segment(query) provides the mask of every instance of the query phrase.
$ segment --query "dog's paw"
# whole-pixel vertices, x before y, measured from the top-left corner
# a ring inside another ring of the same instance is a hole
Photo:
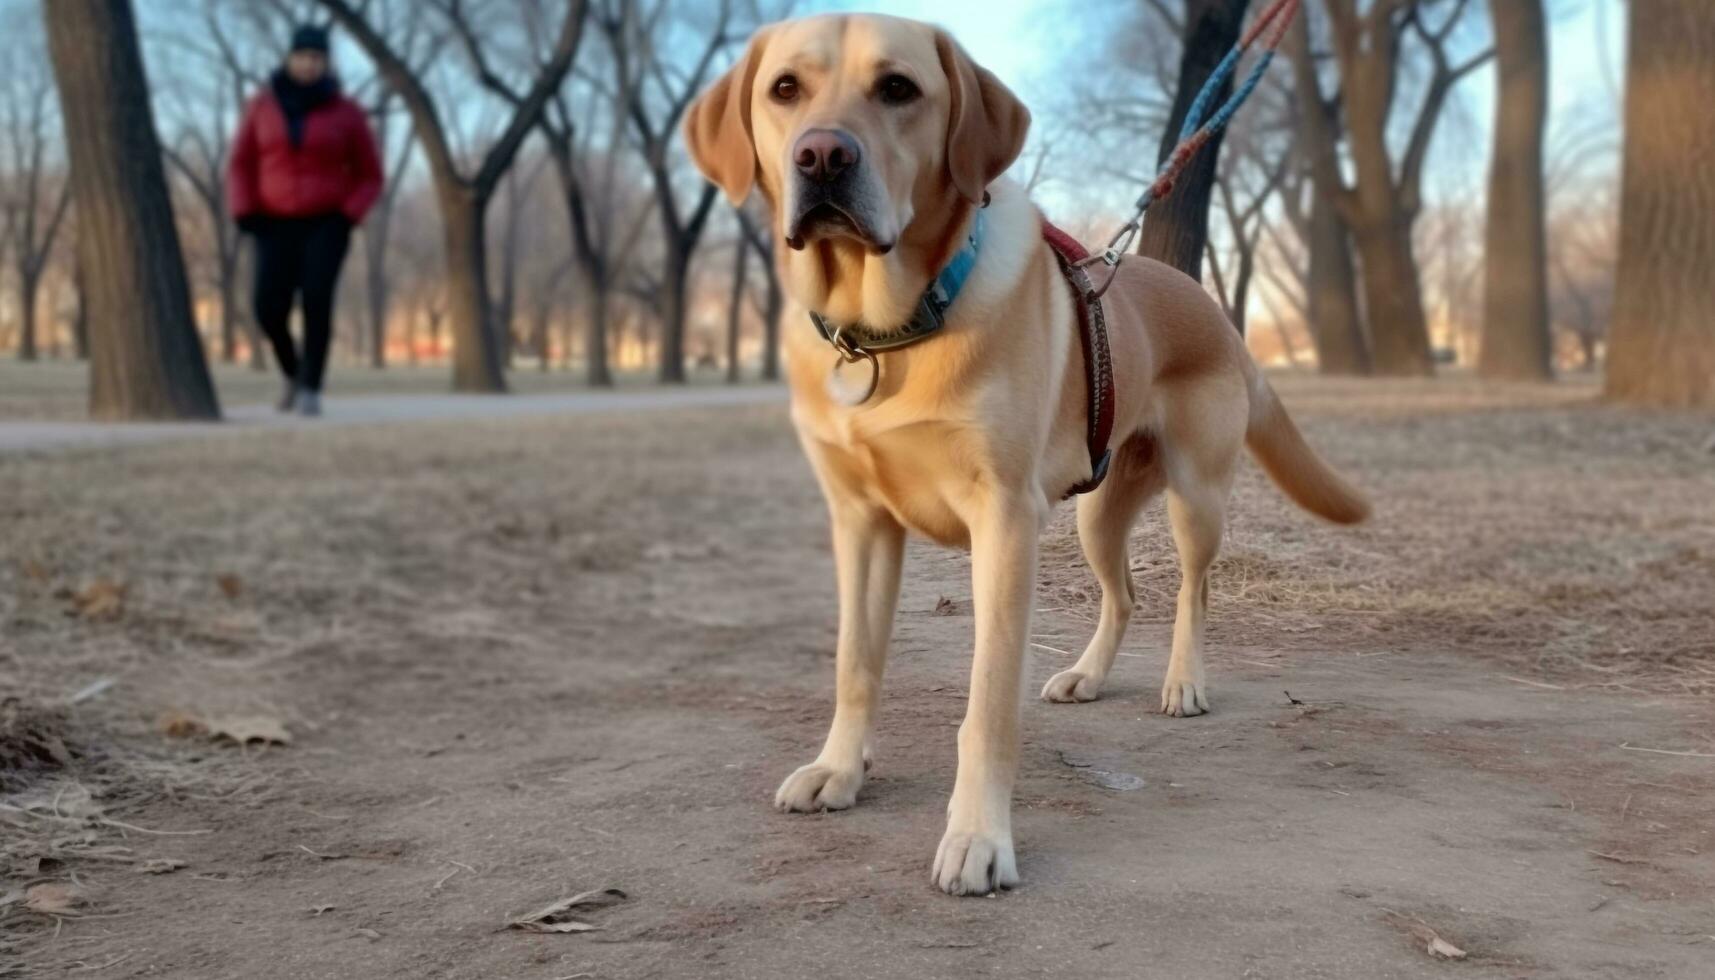
[[[1209,703],[1202,683],[1194,680],[1176,678],[1170,675],[1164,684],[1162,691],[1161,710],[1163,714],[1175,717],[1188,717],[1203,714],[1209,710]]]
[[[812,812],[847,809],[853,805],[864,778],[863,768],[867,768],[867,759],[864,767],[854,771],[841,769],[819,762],[803,766],[786,778],[777,791],[775,799],[776,808],[786,812]]]
[[[1089,702],[1098,699],[1102,680],[1085,674],[1073,668],[1062,671],[1052,676],[1046,683],[1041,692],[1041,697],[1044,701],[1060,703]]]
[[[951,895],[987,895],[997,890],[1015,887],[1019,881],[1010,833],[1002,834],[968,831],[950,825],[939,846],[932,872],[932,879],[938,888]]]

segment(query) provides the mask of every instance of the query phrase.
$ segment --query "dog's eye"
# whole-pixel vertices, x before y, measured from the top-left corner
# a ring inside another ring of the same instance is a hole
[[[771,95],[778,102],[787,103],[795,100],[799,93],[799,85],[795,75],[787,74],[778,78],[774,83],[771,89]]]
[[[881,79],[877,87],[877,93],[884,103],[896,105],[911,102],[921,94],[919,89],[910,79],[898,74],[891,74]]]

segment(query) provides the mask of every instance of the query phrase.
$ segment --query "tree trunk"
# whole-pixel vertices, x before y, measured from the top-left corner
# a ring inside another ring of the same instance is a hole
[[[130,0],[45,0],[42,4],[60,100],[79,226],[79,250],[88,275],[91,333],[90,414],[99,418],[218,418],[220,412],[192,315],[187,278],[148,97],[148,91]]]
[[[541,302],[536,310],[532,333],[534,350],[537,357],[539,371],[546,374],[550,369],[551,364],[550,341],[550,326],[552,307],[548,302]]]
[[[1219,153],[1225,134],[1217,132],[1184,170],[1168,197],[1151,205],[1138,241],[1137,254],[1155,258],[1201,281],[1201,264],[1208,233],[1208,219]],[[1160,145],[1156,166],[1164,163],[1178,142],[1179,131],[1199,90],[1239,38],[1249,0],[1187,0],[1179,75],[1172,109]],[[1230,81],[1218,92],[1218,101],[1226,99],[1232,88]]]
[[[1315,63],[1310,52],[1305,16],[1299,16],[1287,31],[1286,44],[1293,64],[1298,112],[1299,145],[1309,161],[1312,198],[1308,219],[1301,222],[1309,255],[1306,285],[1308,327],[1317,352],[1319,373],[1334,375],[1368,375],[1373,371],[1370,349],[1357,299],[1351,235],[1336,199],[1345,192],[1337,148],[1337,116],[1322,93]]]
[[[1373,367],[1378,374],[1397,376],[1432,376],[1433,362],[1416,261],[1412,250],[1410,220],[1402,217],[1397,220],[1385,220],[1371,226],[1355,229],[1354,235],[1360,254],[1365,305],[1369,321]]]
[[[727,331],[727,382],[734,385],[741,380],[739,360],[740,337],[748,274],[749,244],[741,232],[735,243],[736,253],[732,286],[729,301]]]
[[[467,188],[437,187],[443,222],[447,301],[446,316],[450,319],[453,336],[453,390],[476,393],[503,393],[506,389],[495,333],[491,326],[492,314],[486,283],[486,246],[483,221],[487,201]]]
[[[608,353],[609,349],[608,326],[608,289],[604,286],[592,286],[587,295],[586,355],[588,384],[594,387],[610,387],[613,383]]]
[[[687,326],[689,271],[690,255],[684,246],[669,242],[661,286],[660,313],[659,380],[663,383],[679,384],[686,382],[685,361],[685,335]]]
[[[1519,380],[1547,380],[1552,377],[1543,166],[1543,139],[1547,108],[1548,59],[1545,16],[1541,0],[1510,0],[1490,3],[1495,39],[1498,82],[1493,161],[1490,176],[1486,241],[1483,329],[1478,369],[1483,377]]]
[[[1318,186],[1311,203],[1309,225],[1308,315],[1311,335],[1317,354],[1319,372],[1328,375],[1369,375],[1372,371],[1369,347],[1357,305],[1350,234],[1336,207]]]
[[[36,361],[39,355],[37,337],[37,302],[39,279],[27,270],[19,270],[19,282],[18,287],[19,297],[20,333],[18,353],[18,359],[22,361]]]
[[[223,363],[235,363],[237,358],[237,344],[241,314],[237,283],[237,241],[217,242],[217,286],[221,308],[221,359]],[[225,221],[224,214],[215,220]]]
[[[265,352],[267,344],[249,306],[250,297],[243,285],[254,281],[256,259],[254,243],[250,236],[240,235],[235,243],[233,270],[234,309],[239,315],[238,323],[244,334],[248,349],[248,366],[253,372],[266,372],[268,368],[268,356]]]
[[[386,267],[386,252],[389,216],[378,208],[370,217],[364,228],[366,302],[370,340],[370,366],[377,370],[386,368],[386,337],[389,296],[389,286]]]
[[[777,381],[780,377],[780,333],[783,304],[782,290],[777,272],[770,267],[767,281],[764,314],[764,343],[761,376],[766,381]]]
[[[89,337],[88,298],[85,278],[81,262],[76,262],[74,266],[73,277],[76,306],[72,327],[75,357],[79,360],[87,362],[89,358]]]
[[[1715,407],[1715,291],[1710,282],[1715,256],[1715,115],[1706,103],[1715,86],[1715,5],[1703,0],[1633,0],[1630,13],[1619,253],[1605,390],[1608,397],[1632,403],[1681,407]]]

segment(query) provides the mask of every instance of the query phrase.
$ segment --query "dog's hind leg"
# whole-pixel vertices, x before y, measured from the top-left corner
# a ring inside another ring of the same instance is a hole
[[[1194,716],[1209,710],[1203,653],[1203,645],[1208,598],[1208,573],[1221,545],[1226,503],[1233,473],[1230,461],[1209,471],[1191,472],[1198,468],[1186,465],[1178,474],[1170,462],[1170,484],[1168,494],[1168,514],[1183,573],[1173,634],[1172,650],[1162,692],[1162,713],[1172,716]]]
[[[898,594],[904,543],[904,529],[888,514],[862,505],[833,505],[833,536],[839,595],[839,623],[836,650],[836,707],[825,745],[815,761],[796,770],[779,786],[774,803],[781,810],[807,812],[844,809],[853,806],[870,760],[874,721]]]
[[[1164,481],[1151,436],[1138,434],[1121,445],[1108,479],[1095,491],[1079,499],[1077,513],[1080,544],[1103,591],[1098,629],[1075,665],[1052,676],[1041,691],[1041,699],[1052,702],[1088,702],[1096,699],[1119,650],[1136,600],[1129,565],[1128,535],[1140,510],[1161,488]]]

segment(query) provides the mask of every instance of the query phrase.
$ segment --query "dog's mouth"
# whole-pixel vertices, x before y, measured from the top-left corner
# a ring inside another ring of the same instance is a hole
[[[891,238],[883,238],[865,217],[863,210],[829,198],[814,200],[812,195],[806,194],[786,232],[786,242],[793,250],[803,250],[810,242],[833,238],[846,238],[859,242],[874,254],[887,254],[895,244]]]

